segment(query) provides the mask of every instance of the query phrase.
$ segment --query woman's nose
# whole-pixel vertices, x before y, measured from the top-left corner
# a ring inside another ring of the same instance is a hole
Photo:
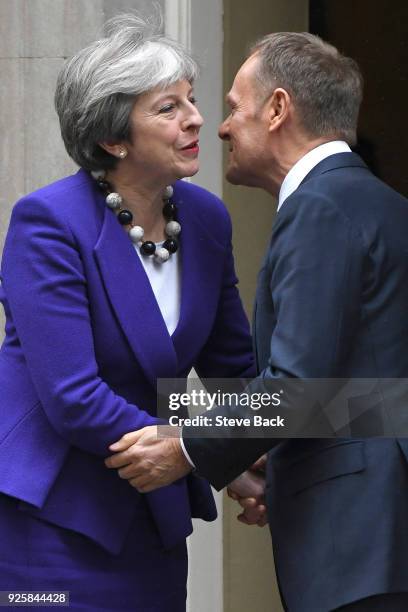
[[[192,111],[189,115],[185,120],[184,122],[183,129],[187,129],[193,127],[197,129],[200,129],[204,122],[204,120],[202,116],[196,107],[193,107]]]

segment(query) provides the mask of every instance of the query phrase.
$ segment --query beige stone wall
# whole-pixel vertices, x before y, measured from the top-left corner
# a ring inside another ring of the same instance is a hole
[[[265,528],[249,527],[236,522],[237,506],[225,496],[224,515],[224,612],[282,612],[274,571],[269,530]],[[231,85],[235,74],[246,55],[248,46],[260,36],[275,31],[303,31],[308,29],[308,0],[224,0],[224,83],[226,91]],[[251,316],[256,284],[257,272],[268,242],[276,206],[272,198],[260,190],[233,186],[224,182],[224,200],[228,206],[233,220],[235,257],[241,292],[247,312]]]

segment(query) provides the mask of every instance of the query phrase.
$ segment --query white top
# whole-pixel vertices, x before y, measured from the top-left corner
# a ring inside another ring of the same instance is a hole
[[[286,176],[281,186],[279,193],[277,210],[279,211],[285,200],[296,190],[307,175],[315,166],[326,158],[334,154],[345,152],[352,152],[349,146],[346,142],[338,140],[325,143],[318,146],[310,151],[294,164]]]
[[[157,302],[170,336],[172,335],[176,328],[180,317],[181,293],[181,269],[179,251],[170,255],[170,258],[165,262],[158,264],[152,256],[143,256],[140,251],[139,247],[135,245],[136,250],[148,277]],[[160,247],[164,243],[160,243],[155,246]]]

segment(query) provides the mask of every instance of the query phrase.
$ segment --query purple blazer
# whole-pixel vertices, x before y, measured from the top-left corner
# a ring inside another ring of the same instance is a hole
[[[248,324],[238,295],[231,248],[231,227],[228,213],[219,198],[196,186],[180,181],[175,184],[174,196],[181,224],[182,292],[180,320],[174,334],[170,337],[142,265],[130,241],[88,173],[83,171],[36,191],[18,202],[13,211],[2,260],[1,298],[6,312],[6,337],[0,352],[0,492],[20,499],[20,510],[89,536],[113,554],[120,552],[138,505],[147,502],[165,548],[171,548],[192,532],[191,516],[214,521],[217,512],[208,483],[194,474],[162,489],[143,496],[103,465],[109,446],[126,432],[156,423],[156,377],[185,377],[193,365],[201,377],[253,376],[254,370]]]

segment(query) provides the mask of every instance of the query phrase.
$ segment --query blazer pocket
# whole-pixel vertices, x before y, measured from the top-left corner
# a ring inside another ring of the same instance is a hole
[[[22,500],[37,507],[42,507],[48,494],[58,475],[64,462],[69,446],[67,442],[57,434],[50,424],[40,403],[36,403],[18,422],[3,440],[0,445],[0,492]]]
[[[282,470],[279,474],[279,479],[282,483],[283,489],[285,495],[293,495],[318,484],[339,477],[357,473],[363,471],[366,467],[366,463],[364,453],[364,441],[355,441],[338,444],[324,448],[312,456],[309,456]]]

